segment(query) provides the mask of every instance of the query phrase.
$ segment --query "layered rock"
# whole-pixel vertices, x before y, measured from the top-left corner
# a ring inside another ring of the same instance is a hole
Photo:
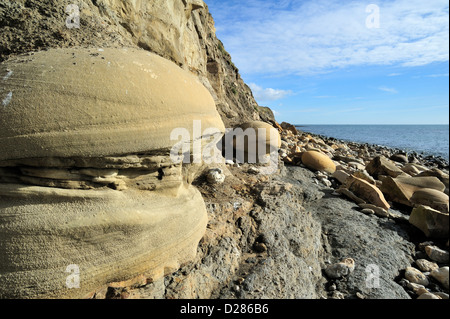
[[[166,59],[140,49],[86,49],[54,49],[8,60],[0,65],[0,73],[9,75],[4,81],[1,94],[12,96],[0,111],[0,141],[3,146],[0,161],[0,296],[4,298],[71,298],[90,297],[110,287],[146,284],[174,271],[194,257],[198,243],[205,231],[207,222],[206,207],[200,194],[189,182],[202,172],[203,164],[185,164],[181,161],[186,154],[172,151],[178,141],[170,134],[177,128],[190,135],[183,143],[191,144],[198,138],[203,145],[207,140],[194,134],[193,121],[198,119],[205,128],[216,128],[215,134],[220,138],[225,129],[212,97],[198,79]],[[75,287],[66,281],[78,275],[79,285]]]
[[[258,106],[249,87],[244,83],[223,44],[216,38],[214,22],[206,4],[200,0],[190,0],[168,1],[164,0],[144,1],[100,0],[81,0],[76,2],[78,7],[79,27],[68,27],[66,21],[71,26],[74,12],[66,13],[67,0],[18,0],[4,0],[0,4],[0,61],[6,60],[8,56],[50,48],[84,47],[97,48],[128,46],[148,50],[174,62],[197,76],[214,98],[218,110],[226,126],[230,127],[249,121],[262,119],[269,122],[274,122],[273,112]]]

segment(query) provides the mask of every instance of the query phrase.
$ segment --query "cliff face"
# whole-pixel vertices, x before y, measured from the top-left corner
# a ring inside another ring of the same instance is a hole
[[[216,37],[214,22],[206,4],[201,0],[155,0],[151,1],[135,0],[131,1],[119,0],[80,0],[75,2],[66,0],[5,0],[0,3],[0,62],[6,60],[9,56],[53,47],[139,47],[155,53],[176,63],[181,67],[196,75],[213,96],[218,110],[226,126],[231,127],[246,121],[262,119],[273,123],[274,117],[270,110],[262,112],[254,98],[251,91],[241,78],[238,70],[220,40]],[[78,4],[78,11],[67,10],[67,6],[73,3]],[[79,16],[79,27],[76,25]]]

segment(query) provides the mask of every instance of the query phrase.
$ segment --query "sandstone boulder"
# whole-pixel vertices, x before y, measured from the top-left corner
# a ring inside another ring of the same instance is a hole
[[[383,194],[376,186],[371,184],[365,180],[358,178],[352,175],[346,182],[345,187],[348,189],[360,198],[364,200],[369,203],[387,210],[390,206],[385,199]]]
[[[439,181],[439,179],[435,177],[419,177],[398,177],[397,178],[387,177],[382,180],[382,184],[380,188],[382,192],[383,192],[387,199],[405,205],[413,207],[414,205],[410,200],[414,193],[419,190],[424,188],[433,189],[441,192],[444,191],[445,187],[443,183]]]
[[[336,169],[336,165],[334,163],[329,157],[322,153],[315,151],[307,151],[302,154],[301,160],[304,165],[310,169],[318,171],[326,172],[330,174],[331,174],[335,173]]]
[[[400,163],[406,164],[409,163],[408,157],[404,154],[402,154],[398,153],[400,154],[395,154],[390,157],[390,160]]]
[[[403,174],[405,173],[391,161],[383,156],[376,156],[366,167],[367,172],[372,176],[377,179],[379,175],[385,175],[389,176],[394,177],[394,178]]]
[[[410,216],[409,221],[410,223],[421,230],[427,237],[436,238],[447,238],[449,234],[449,214],[445,214],[430,207],[421,205],[415,208],[414,208]]]
[[[265,162],[264,156],[275,154],[278,156],[278,151],[281,146],[281,138],[278,130],[271,125],[267,123],[259,121],[254,121],[250,122],[244,123],[234,129],[226,133],[225,138],[225,150],[227,159],[230,157],[230,150],[234,150],[236,158],[239,162],[258,163]]]
[[[442,284],[443,287],[448,290],[449,288],[449,268],[447,265],[446,267],[442,267],[438,269],[433,270],[430,275]]]
[[[201,193],[189,184],[201,164],[191,165],[180,161],[190,155],[170,152],[180,141],[173,131],[186,133],[182,142],[190,152],[193,139],[204,141],[203,136],[194,134],[193,121],[199,120],[203,128],[216,128],[209,135],[220,137],[224,134],[224,126],[210,94],[196,78],[169,61],[142,49],[53,49],[9,60],[0,65],[0,74],[10,74],[2,83],[0,94],[11,96],[0,110],[0,229],[0,298],[88,298],[104,288],[146,284],[174,271],[194,258],[198,243],[206,230],[207,218],[206,209]]]
[[[412,176],[416,176],[416,175],[420,174],[421,171],[417,168],[417,166],[411,163],[410,163],[408,164],[407,164],[402,167],[401,168],[402,171]]]
[[[282,122],[281,125],[281,126],[284,130],[289,131],[293,134],[296,135],[300,134],[299,133],[295,126],[291,124],[286,122]]]
[[[448,196],[449,194],[449,175],[436,168],[432,168],[434,169],[427,170],[420,173],[416,176],[422,177],[427,176],[432,176],[436,177],[445,185],[445,189],[444,191]]]
[[[342,170],[336,170],[333,174],[332,176],[338,180],[341,184],[345,184],[347,180],[350,176],[346,171]]]
[[[440,191],[435,189],[424,188],[416,191],[414,193],[410,199],[410,202],[415,205],[425,205],[437,210],[448,215],[449,211],[449,196],[444,193]]]
[[[173,63],[149,52],[135,49],[104,49],[100,51],[93,49],[55,49],[37,53],[27,58],[27,63],[23,63],[21,58],[11,59],[1,65],[0,74],[13,73],[3,84],[1,95],[6,96],[10,91],[12,96],[8,105],[0,109],[0,142],[2,149],[0,160],[11,158],[55,157],[68,157],[75,156],[90,157],[141,152],[172,147],[175,143],[171,138],[171,132],[176,128],[186,129],[193,136],[193,120],[201,119],[202,128],[217,128],[219,132],[224,132],[224,126],[216,110],[214,100],[204,86],[192,75],[184,71]]]

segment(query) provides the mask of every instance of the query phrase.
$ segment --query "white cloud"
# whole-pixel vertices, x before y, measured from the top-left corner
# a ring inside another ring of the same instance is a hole
[[[447,0],[411,0],[379,1],[380,13],[380,29],[370,29],[366,27],[367,12],[366,7],[371,2],[324,0],[311,1],[297,0],[271,1],[264,0],[229,0],[220,10],[219,19],[222,23],[219,28],[220,32],[219,36],[232,56],[235,63],[244,74],[308,74],[325,72],[335,68],[366,65],[384,65],[417,66],[437,62],[449,61],[449,5]]]
[[[396,89],[383,86],[384,87],[379,87],[378,89],[382,91],[387,92],[392,94],[396,94],[399,92]]]
[[[278,100],[283,98],[293,93],[290,91],[283,90],[270,88],[263,88],[254,83],[250,83],[249,86],[251,89],[256,100],[261,102],[265,102]]]
[[[435,74],[427,75],[427,77],[435,78],[440,77],[449,77],[449,73],[445,73],[441,74]]]

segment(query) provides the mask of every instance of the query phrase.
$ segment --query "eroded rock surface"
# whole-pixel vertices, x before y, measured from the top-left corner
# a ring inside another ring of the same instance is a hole
[[[178,140],[172,140],[171,131],[182,128],[191,135],[183,142],[188,144],[194,140],[192,121],[199,118],[206,127],[214,127],[219,138],[224,134],[224,125],[216,110],[214,100],[198,79],[171,62],[143,49],[53,49],[11,59],[1,64],[1,72],[11,75],[3,81],[2,92],[14,92],[8,104],[1,109],[0,204],[0,296],[4,298],[80,298],[106,295],[109,288],[140,285],[158,280],[195,258],[198,243],[205,233],[207,222],[206,207],[200,192],[189,183],[202,172],[202,163],[182,164],[183,154],[170,152]],[[68,267],[76,267],[81,286],[74,289],[66,282]]]

